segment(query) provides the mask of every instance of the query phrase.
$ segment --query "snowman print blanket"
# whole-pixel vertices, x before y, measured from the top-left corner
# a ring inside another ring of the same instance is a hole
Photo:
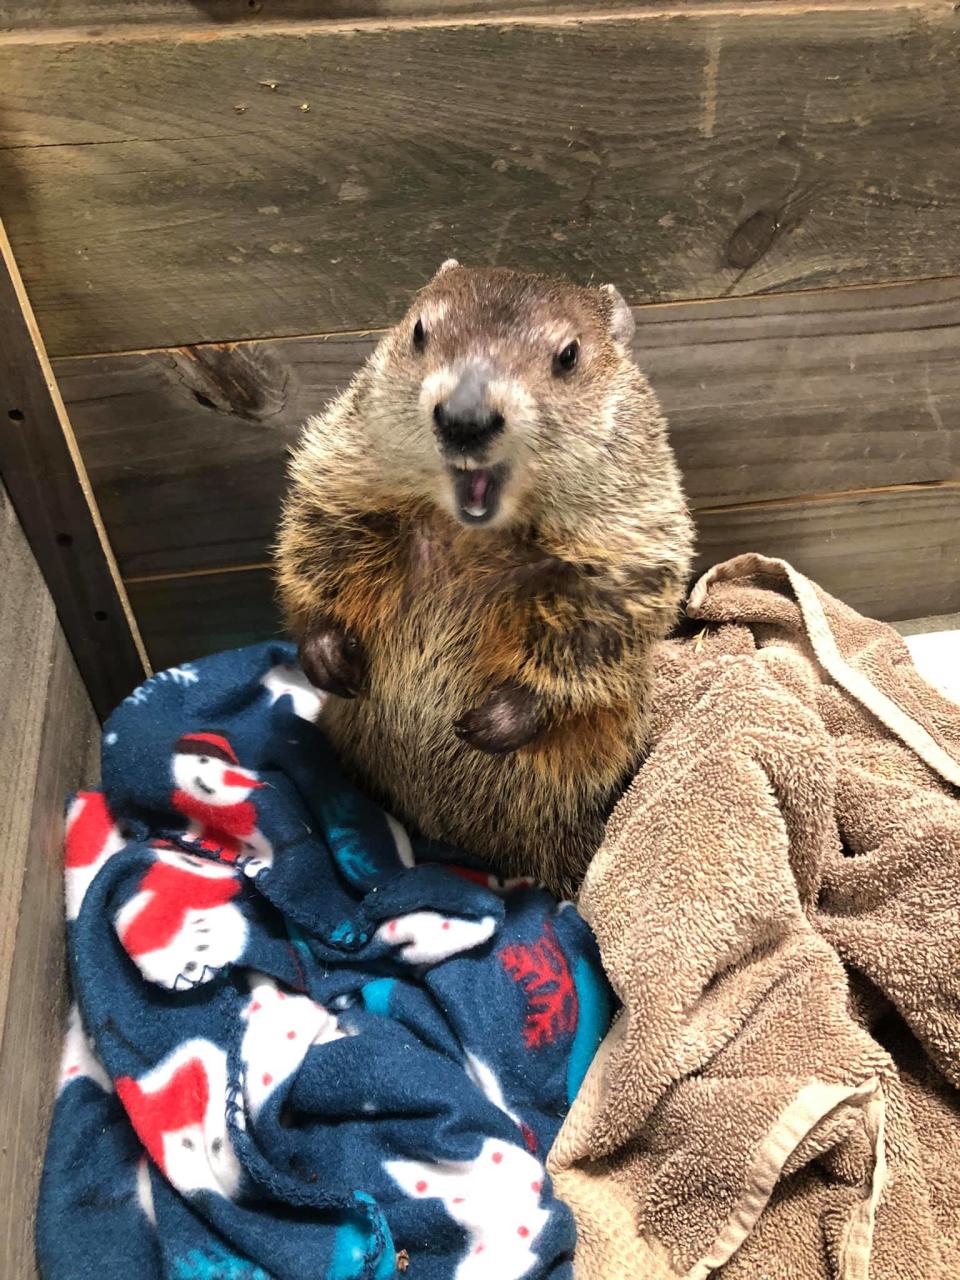
[[[289,644],[268,643],[215,656],[155,675],[123,702],[104,726],[101,789],[74,796],[66,818],[66,911],[73,999],[38,1208],[37,1247],[42,1280],[411,1280],[510,1280],[572,1277],[573,1217],[552,1194],[544,1158],[610,1020],[610,998],[592,935],[575,910],[525,880],[503,882],[475,863],[406,830],[349,784],[315,722],[320,698],[301,675]]]

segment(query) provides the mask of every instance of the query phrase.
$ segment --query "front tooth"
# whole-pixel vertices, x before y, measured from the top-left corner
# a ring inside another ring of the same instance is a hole
[[[466,505],[464,509],[471,516],[477,518],[481,517],[486,514],[487,508],[482,505]]]

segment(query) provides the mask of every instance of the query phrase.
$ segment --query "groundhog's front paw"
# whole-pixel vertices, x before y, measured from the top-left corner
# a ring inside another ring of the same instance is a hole
[[[361,642],[354,634],[332,619],[324,619],[317,623],[306,634],[299,645],[299,660],[306,676],[315,687],[343,698],[354,698],[364,691],[367,675],[367,657]]]
[[[544,724],[539,703],[535,694],[513,681],[499,685],[479,707],[468,710],[454,724],[454,732],[465,744],[475,749],[495,754],[503,754],[512,752],[532,742],[543,730]]]

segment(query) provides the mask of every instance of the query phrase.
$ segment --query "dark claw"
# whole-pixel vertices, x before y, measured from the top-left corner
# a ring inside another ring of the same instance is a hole
[[[304,636],[299,647],[299,660],[308,679],[315,687],[343,698],[354,698],[364,691],[367,674],[367,659],[362,643],[356,636],[334,620],[326,619],[314,625]]]
[[[472,748],[494,754],[510,753],[533,742],[545,727],[536,694],[512,681],[498,686],[481,706],[467,710],[454,724],[454,732],[459,739]]]

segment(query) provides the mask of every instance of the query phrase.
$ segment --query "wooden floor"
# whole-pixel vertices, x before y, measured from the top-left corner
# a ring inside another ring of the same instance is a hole
[[[66,794],[97,779],[99,727],[58,624],[53,605],[4,491],[0,488],[0,562],[3,566],[3,589],[0,593],[0,846],[0,1208],[0,1275],[5,1280],[27,1280],[34,1275],[33,1252],[34,1203],[58,1071],[65,1011],[65,950],[62,895],[62,816]]]

